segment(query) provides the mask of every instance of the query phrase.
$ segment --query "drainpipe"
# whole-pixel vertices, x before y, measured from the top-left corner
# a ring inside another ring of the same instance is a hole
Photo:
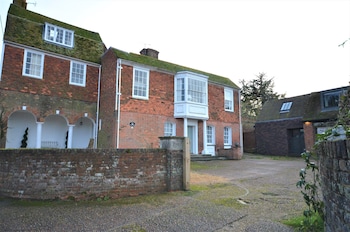
[[[117,137],[116,146],[117,150],[119,148],[120,134],[119,132],[120,128],[120,114],[121,114],[120,110],[120,106],[121,88],[121,72],[122,70],[121,59],[118,59],[117,61],[116,86],[116,99],[115,110],[117,110]]]
[[[99,129],[99,117],[100,95],[101,72],[101,65],[99,65],[99,69],[98,86],[98,92],[97,105],[96,116],[95,131],[94,148],[97,148],[98,131]]]
[[[240,132],[240,143],[241,153],[243,156],[243,130],[241,118],[241,92],[239,89],[238,93],[238,97],[239,109],[239,116]]]

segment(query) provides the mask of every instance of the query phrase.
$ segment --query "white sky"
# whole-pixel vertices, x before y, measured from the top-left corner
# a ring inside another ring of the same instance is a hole
[[[227,77],[240,86],[239,79],[249,81],[262,72],[266,73],[268,78],[274,78],[276,92],[290,97],[348,85],[350,78],[350,40],[342,47],[337,46],[350,38],[350,0],[27,0],[28,4],[27,9],[61,21],[99,33],[107,47],[114,47],[124,51],[138,53],[143,48],[148,47],[159,51],[159,59]],[[1,47],[2,45],[7,11],[12,0],[0,0],[1,22]]]

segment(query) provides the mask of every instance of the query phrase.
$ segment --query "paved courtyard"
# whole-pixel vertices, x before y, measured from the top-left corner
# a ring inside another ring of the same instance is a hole
[[[195,175],[203,178],[205,183],[191,183],[194,188],[201,188],[197,186],[212,186],[201,190],[186,192],[179,192],[134,198],[121,201],[104,200],[93,202],[57,202],[33,203],[13,201],[6,199],[0,199],[0,231],[192,231],[237,231],[258,232],[271,231],[294,231],[279,222],[284,219],[301,214],[305,206],[299,189],[295,188],[300,168],[304,167],[304,163],[301,159],[293,158],[272,158],[245,154],[244,159],[237,161],[203,161],[196,163],[205,168],[196,170]],[[224,184],[214,184],[219,182]]]

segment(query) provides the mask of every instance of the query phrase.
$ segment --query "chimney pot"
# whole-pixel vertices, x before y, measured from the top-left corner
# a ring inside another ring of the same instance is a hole
[[[145,48],[141,50],[140,53],[142,55],[148,56],[158,59],[158,56],[159,52],[153,49],[147,48]]]

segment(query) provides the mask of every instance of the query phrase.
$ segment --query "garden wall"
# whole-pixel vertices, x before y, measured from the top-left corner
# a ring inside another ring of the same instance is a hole
[[[183,167],[184,153],[182,147],[176,150],[164,149],[121,149],[119,150],[109,149],[10,149],[0,150],[0,196],[17,198],[40,199],[86,199],[100,197],[116,198],[180,190],[184,189]]]
[[[325,227],[327,232],[350,231],[350,140],[331,141],[321,143],[318,152],[320,159],[320,171],[322,183],[322,191],[324,199],[326,216],[325,214]]]

